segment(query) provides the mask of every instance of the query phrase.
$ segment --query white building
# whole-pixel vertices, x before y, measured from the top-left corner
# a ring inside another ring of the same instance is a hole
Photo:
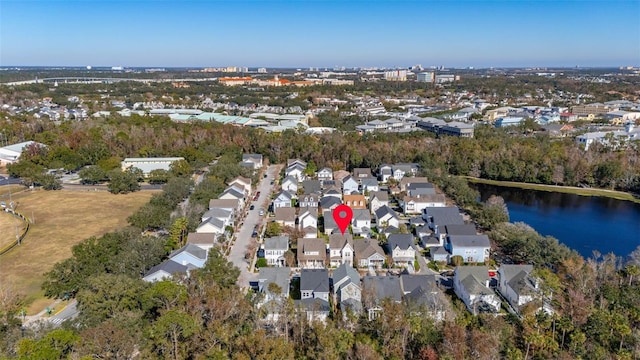
[[[152,170],[160,170],[158,169],[169,171],[172,163],[176,161],[184,160],[184,157],[159,157],[157,158],[125,158],[121,163],[121,167],[122,171],[126,171],[129,168],[134,167],[140,169],[143,173],[146,178]]]

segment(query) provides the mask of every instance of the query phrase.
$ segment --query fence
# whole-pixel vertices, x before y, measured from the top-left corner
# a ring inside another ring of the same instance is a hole
[[[15,211],[9,209],[5,209],[5,212],[10,213],[14,216],[20,218],[26,225],[23,231],[16,239],[16,240],[7,245],[0,249],[0,256],[6,253],[19,244],[26,236],[30,228],[30,223],[28,219],[22,214]]]

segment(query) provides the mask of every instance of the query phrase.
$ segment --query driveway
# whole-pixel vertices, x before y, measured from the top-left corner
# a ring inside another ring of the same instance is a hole
[[[257,190],[261,192],[258,200],[250,203],[256,204],[254,210],[249,210],[243,224],[236,233],[236,239],[232,247],[228,258],[235,266],[239,268],[241,272],[238,280],[238,284],[241,288],[245,288],[249,286],[249,281],[255,280],[256,274],[249,272],[250,260],[245,260],[245,253],[247,246],[250,242],[252,233],[256,225],[260,224],[264,222],[267,214],[267,207],[268,201],[275,186],[275,178],[278,174],[279,165],[272,165],[267,168],[266,172],[267,178],[262,178]],[[260,216],[259,212],[262,207],[265,211],[265,216]],[[274,185],[271,185],[271,181],[274,181]]]

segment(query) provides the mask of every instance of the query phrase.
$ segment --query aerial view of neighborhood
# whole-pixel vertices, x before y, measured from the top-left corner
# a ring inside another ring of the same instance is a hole
[[[640,31],[640,5],[637,1],[591,2],[299,2],[277,1],[221,2],[0,1],[0,359],[421,359],[640,359]],[[593,28],[575,30],[587,21]]]

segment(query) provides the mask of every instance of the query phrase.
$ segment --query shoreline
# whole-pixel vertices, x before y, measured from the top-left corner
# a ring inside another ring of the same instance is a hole
[[[459,176],[469,182],[474,183],[486,184],[499,186],[534,190],[552,192],[556,192],[573,194],[581,196],[594,196],[612,198],[617,200],[630,201],[640,205],[640,198],[630,193],[612,190],[589,188],[585,188],[575,187],[556,185],[536,184],[519,182],[491,180],[467,176]]]

